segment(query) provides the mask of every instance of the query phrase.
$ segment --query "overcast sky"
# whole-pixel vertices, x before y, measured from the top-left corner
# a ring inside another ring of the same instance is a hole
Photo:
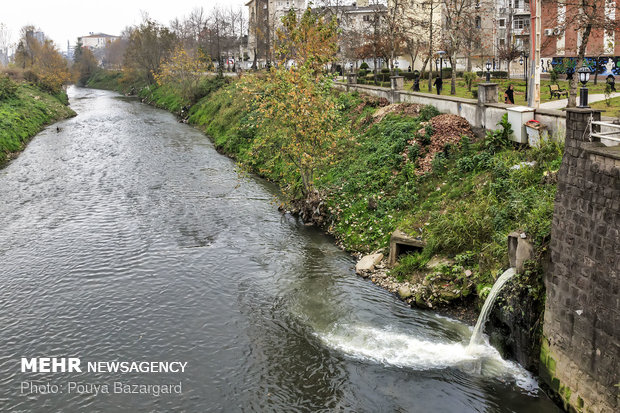
[[[27,1],[13,0],[0,0],[0,23],[4,23],[11,32],[11,42],[17,42],[19,35],[19,29],[25,25],[31,24],[39,28],[63,50],[66,49],[68,40],[74,45],[78,36],[88,35],[89,32],[101,32],[113,35],[118,35],[127,26],[139,23],[141,19],[141,11],[147,11],[150,17],[162,23],[167,24],[175,17],[181,17],[190,13],[194,8],[202,6],[207,11],[218,5],[225,7],[233,6],[236,8],[244,5],[244,0],[114,0],[95,1],[89,0],[31,0]]]

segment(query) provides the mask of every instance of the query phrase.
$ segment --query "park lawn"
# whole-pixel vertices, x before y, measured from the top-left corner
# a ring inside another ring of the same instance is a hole
[[[492,79],[491,81],[499,84],[498,102],[504,102],[504,93],[510,83],[515,88],[515,104],[520,105],[526,105],[525,94],[525,83],[523,79]],[[453,96],[474,99],[472,92],[468,91],[465,82],[462,78],[456,78],[456,95],[450,95],[450,79],[444,79],[444,85],[441,96]],[[552,100],[549,93],[548,85],[553,84],[550,80],[543,79],[541,82],[541,103],[548,102]],[[595,86],[591,81],[588,85],[589,94],[600,94],[604,92],[605,82],[599,80]],[[434,87],[432,92],[428,92],[428,81],[426,80],[421,83],[421,93],[429,93],[436,94],[436,90]],[[557,83],[561,89],[568,89],[568,81],[560,80]],[[413,85],[413,81],[405,81],[405,90],[411,90]],[[471,90],[477,90],[477,86],[474,83]]]
[[[595,109],[603,110],[602,116],[615,117],[620,118],[620,97],[616,97],[609,100],[609,105],[606,101],[602,101],[591,103],[590,106]]]

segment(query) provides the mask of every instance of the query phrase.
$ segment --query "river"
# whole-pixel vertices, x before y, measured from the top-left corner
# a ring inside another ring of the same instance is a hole
[[[278,192],[268,183],[238,171],[233,161],[219,154],[203,133],[178,122],[173,115],[108,91],[69,88],[71,105],[79,116],[49,127],[34,138],[25,151],[0,172],[0,410],[47,412],[99,411],[120,412],[178,411],[197,412],[557,412],[557,408],[537,387],[535,380],[517,365],[503,360],[491,346],[484,345],[473,355],[466,348],[472,328],[454,320],[410,308],[385,291],[354,274],[354,261],[322,233],[278,212],[273,198]],[[88,362],[186,362],[184,372],[87,372]],[[80,357],[82,372],[35,373],[21,370],[21,357]],[[114,393],[113,384],[182,384],[181,393],[155,395]],[[110,394],[94,394],[93,385],[109,385]]]

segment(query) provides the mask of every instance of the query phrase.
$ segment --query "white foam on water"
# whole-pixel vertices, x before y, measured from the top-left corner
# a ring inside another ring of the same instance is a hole
[[[505,380],[513,380],[517,386],[534,394],[538,388],[536,380],[525,370],[517,364],[509,361],[503,360],[497,350],[485,342],[472,346],[459,342],[443,342],[430,339],[420,338],[388,328],[382,329],[370,326],[343,324],[336,324],[328,334],[318,334],[319,338],[329,347],[340,351],[351,357],[367,361],[417,370],[424,370],[448,368],[457,368],[470,373],[479,374],[486,377],[495,377]]]

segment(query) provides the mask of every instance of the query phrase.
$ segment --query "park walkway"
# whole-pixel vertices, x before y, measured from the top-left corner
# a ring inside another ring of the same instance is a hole
[[[540,104],[540,108],[545,109],[553,109],[560,110],[566,107],[569,99],[558,99],[560,100],[555,100],[543,103]],[[605,94],[594,94],[589,96],[588,101],[590,103],[592,103],[605,100]],[[610,95],[611,99],[620,96],[620,92],[615,92]],[[578,95],[577,100],[580,99]]]

